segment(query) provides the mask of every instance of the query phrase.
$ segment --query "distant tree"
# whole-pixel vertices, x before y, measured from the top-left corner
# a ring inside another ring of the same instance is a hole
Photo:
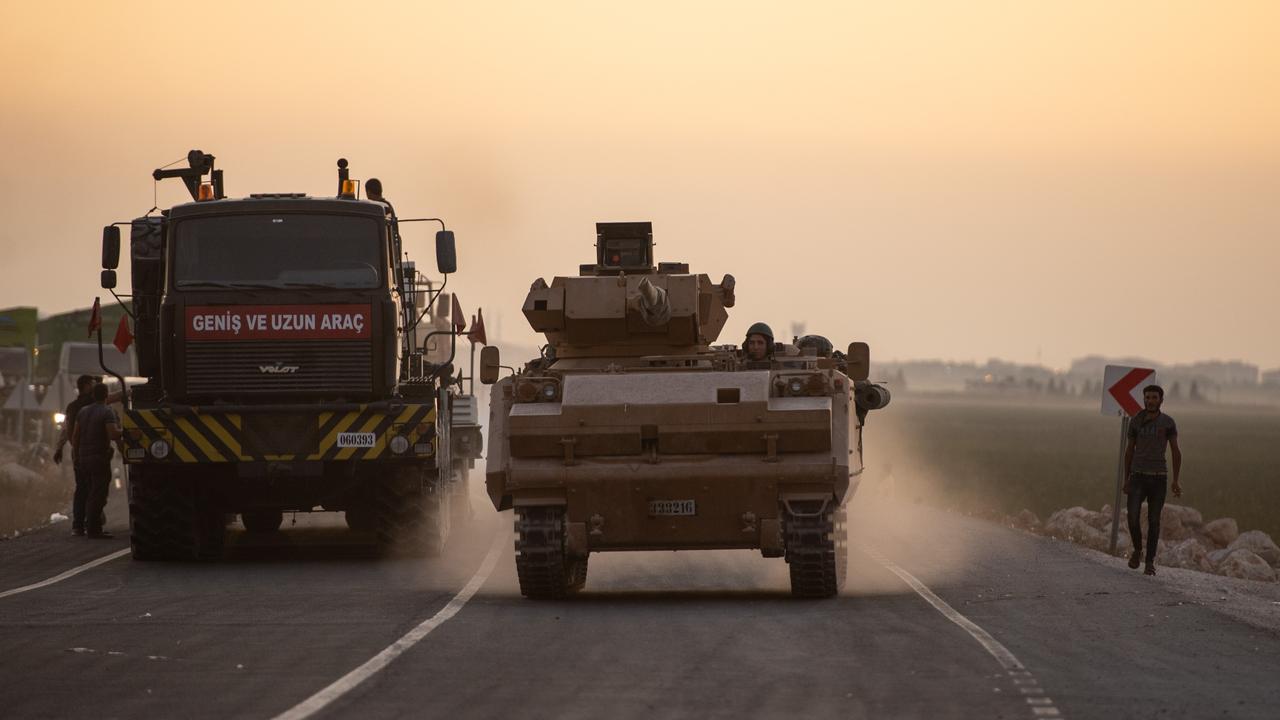
[[[1172,386],[1170,392],[1171,398],[1176,399],[1180,399],[1181,395],[1181,389],[1180,382],[1175,381]]]
[[[1196,403],[1203,403],[1207,401],[1207,399],[1201,392],[1196,380],[1192,380],[1189,391],[1189,402]]]

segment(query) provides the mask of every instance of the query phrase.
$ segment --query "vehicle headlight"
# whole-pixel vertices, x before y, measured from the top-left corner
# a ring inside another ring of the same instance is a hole
[[[803,378],[799,377],[794,377],[789,380],[788,386],[789,390],[792,395],[800,395],[804,393],[806,384]]]
[[[65,422],[66,418],[65,413],[54,413],[54,420],[55,424],[61,425]]]
[[[556,383],[548,383],[542,386],[541,391],[542,399],[550,401],[556,398],[558,389]]]
[[[405,453],[409,447],[409,440],[402,435],[395,435],[390,441],[389,445],[392,452],[397,455]]]
[[[156,459],[164,459],[170,454],[171,448],[170,444],[161,438],[152,442],[149,448],[151,455]]]

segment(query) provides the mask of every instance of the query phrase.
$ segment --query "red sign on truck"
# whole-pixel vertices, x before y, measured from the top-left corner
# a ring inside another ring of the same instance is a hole
[[[343,304],[339,305],[245,305],[223,306],[188,306],[185,312],[185,339],[195,341],[218,340],[367,339],[371,337],[371,306],[367,304]]]

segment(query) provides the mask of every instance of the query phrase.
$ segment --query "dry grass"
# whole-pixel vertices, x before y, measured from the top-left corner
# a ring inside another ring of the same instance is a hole
[[[897,496],[976,514],[1011,514],[1027,507],[1043,519],[1054,510],[1075,505],[1097,509],[1113,500],[1120,438],[1118,419],[1100,416],[1097,404],[1081,402],[987,399],[955,395],[913,396],[896,397],[890,407],[869,417],[865,441],[868,471],[866,489],[873,492],[891,468]],[[1280,539],[1280,411],[1266,409],[1165,406],[1178,422],[1183,459],[1184,498],[1179,502],[1199,509],[1207,520],[1234,516],[1242,529],[1261,529]]]

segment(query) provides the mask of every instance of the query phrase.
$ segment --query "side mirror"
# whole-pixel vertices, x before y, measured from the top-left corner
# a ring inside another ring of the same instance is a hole
[[[111,225],[103,228],[102,251],[102,268],[113,270],[118,267],[120,250],[121,236],[119,226]],[[114,280],[113,283],[111,287],[114,287]]]
[[[863,342],[853,342],[848,346],[847,359],[847,371],[850,379],[858,382],[867,380],[869,376],[870,358],[869,344]]]
[[[451,274],[457,271],[456,249],[453,231],[441,230],[436,233],[436,258],[438,271],[442,274]]]
[[[111,269],[106,269],[101,271],[101,287],[105,289],[114,289],[117,285],[117,275],[115,270]]]
[[[500,362],[500,353],[498,347],[485,345],[481,350],[480,357],[480,379],[483,385],[491,385],[497,382],[499,376]]]

